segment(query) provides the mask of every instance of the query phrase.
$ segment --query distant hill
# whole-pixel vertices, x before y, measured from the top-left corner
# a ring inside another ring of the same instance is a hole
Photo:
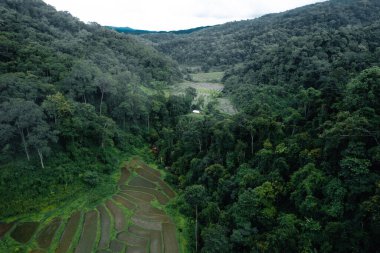
[[[234,70],[228,72],[226,78],[229,82],[260,83],[301,83],[307,86],[320,84],[319,72],[324,78],[333,75],[330,70],[339,66],[343,68],[342,77],[348,77],[366,67],[378,62],[380,41],[380,0],[332,0],[306,6],[278,14],[270,14],[256,19],[236,22],[232,22],[207,28],[188,34],[179,35],[173,34],[143,34],[142,37],[151,41],[158,50],[170,56],[184,66],[201,66],[203,70],[216,69],[228,70],[235,66]]]
[[[210,27],[211,26],[206,26],[193,28],[189,29],[182,30],[168,31],[157,31],[143,30],[135,29],[128,27],[119,27],[107,26],[108,29],[114,30],[122,33],[138,35],[145,34],[177,34],[179,35],[184,34],[188,34],[205,29],[206,28]]]

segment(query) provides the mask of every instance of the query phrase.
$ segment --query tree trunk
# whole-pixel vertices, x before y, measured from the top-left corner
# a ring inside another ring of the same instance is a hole
[[[27,158],[28,161],[30,161],[30,158],[26,142],[25,137],[23,130],[24,129],[19,129],[22,140],[22,141],[24,148]]]
[[[40,150],[40,149],[37,148],[37,150],[40,160],[41,166],[44,170],[45,166],[44,168],[43,156]]]
[[[254,137],[252,131],[250,132],[251,142],[251,153],[253,156],[254,152],[253,147],[253,143]]]
[[[195,252],[198,252],[198,207],[196,204],[196,217],[195,232]]]
[[[104,94],[103,90],[101,93],[101,98],[99,112],[100,117],[102,113],[102,105]]]

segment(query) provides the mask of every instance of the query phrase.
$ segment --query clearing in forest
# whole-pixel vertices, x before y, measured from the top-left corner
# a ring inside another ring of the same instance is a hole
[[[118,184],[118,191],[96,207],[88,210],[78,210],[66,219],[59,217],[45,217],[42,222],[34,221],[20,221],[8,224],[0,222],[0,243],[9,243],[9,252],[13,252],[18,248],[23,248],[27,252],[52,253],[76,252],[80,253],[101,252],[155,252],[159,253],[170,252],[179,252],[176,228],[175,224],[162,208],[171,198],[175,197],[175,192],[162,180],[160,172],[150,167],[138,159],[133,159],[128,165],[121,170],[121,174]]]
[[[216,102],[216,108],[220,111],[227,114],[232,115],[236,114],[237,112],[235,108],[232,104],[228,97],[225,97],[222,92],[224,88],[224,85],[220,83],[223,76],[223,72],[212,72],[208,73],[201,73],[191,74],[192,81],[186,81],[177,84],[172,87],[171,93],[176,95],[185,93],[186,89],[190,87],[194,88],[197,92],[197,96],[194,101],[194,104],[199,105],[199,109],[202,111],[210,102]]]

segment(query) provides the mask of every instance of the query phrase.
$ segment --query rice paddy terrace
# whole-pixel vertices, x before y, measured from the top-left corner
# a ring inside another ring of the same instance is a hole
[[[10,242],[13,248],[9,248],[9,252],[48,253],[58,253],[73,252],[78,253],[97,252],[101,253],[112,252],[141,253],[145,252],[158,253],[174,253],[179,252],[179,248],[176,233],[176,226],[162,208],[175,194],[171,188],[161,179],[160,172],[148,166],[137,159],[133,159],[126,167],[121,170],[121,174],[118,184],[118,192],[91,210],[76,210],[69,218],[53,217],[46,217],[40,221],[21,221],[7,224],[0,222],[0,241]]]

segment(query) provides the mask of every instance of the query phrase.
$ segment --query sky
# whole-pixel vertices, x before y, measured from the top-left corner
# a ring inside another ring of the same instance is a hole
[[[43,0],[47,3],[53,6],[58,10],[63,11],[67,11],[81,20],[85,22],[95,22],[105,26],[131,27],[135,29],[167,31],[172,30],[188,29],[196,27],[220,24],[228,22],[255,18],[270,13],[275,13],[318,2],[321,2],[325,0]]]

